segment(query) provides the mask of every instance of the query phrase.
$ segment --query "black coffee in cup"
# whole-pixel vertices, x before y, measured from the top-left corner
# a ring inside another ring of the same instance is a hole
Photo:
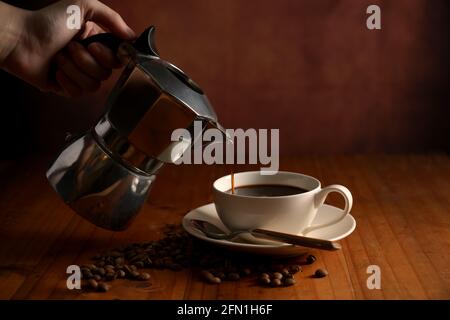
[[[237,195],[259,197],[273,197],[295,195],[310,191],[305,189],[293,186],[283,185],[260,184],[258,185],[248,185],[236,187],[234,189],[234,193],[233,193],[231,189],[226,192],[231,193]]]

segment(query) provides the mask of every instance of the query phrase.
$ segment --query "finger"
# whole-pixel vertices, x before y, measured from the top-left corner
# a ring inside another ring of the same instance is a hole
[[[87,36],[90,36],[95,35],[99,33],[105,33],[106,31],[94,22],[89,22],[89,21],[86,23],[91,23],[92,25],[92,26],[89,31]]]
[[[125,22],[119,14],[110,8],[99,1],[86,1],[86,19],[97,23],[105,27],[111,32],[123,39],[128,40],[134,39],[136,36],[134,32]]]
[[[64,90],[65,95],[71,97],[75,97],[81,95],[82,91],[62,70],[58,70],[56,73],[56,80],[61,88]]]
[[[77,86],[83,90],[92,92],[98,89],[100,85],[100,82],[92,78],[80,70],[75,64],[65,53],[61,52],[56,57],[56,63],[59,69],[60,69],[64,72],[66,76],[70,78]]]
[[[103,33],[108,32],[102,28],[94,22],[90,21],[86,21],[86,24],[85,22],[82,32],[76,37],[79,39],[84,39],[91,36],[99,33]]]
[[[94,79],[98,81],[105,80],[111,75],[111,69],[101,66],[90,53],[86,50],[84,46],[76,42],[70,42],[67,47],[67,50],[71,59],[81,71],[85,73]]]
[[[105,46],[98,43],[91,43],[87,48],[89,52],[90,53],[94,56],[95,60],[99,63],[105,68],[110,69],[117,68],[121,67],[121,64],[119,60],[114,53],[110,49]]]

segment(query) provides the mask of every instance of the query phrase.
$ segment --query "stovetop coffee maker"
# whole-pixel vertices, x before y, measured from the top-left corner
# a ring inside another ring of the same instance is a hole
[[[226,133],[217,120],[217,116],[202,89],[182,71],[172,64],[160,58],[154,44],[154,26],[145,30],[134,43],[124,42],[108,33],[95,35],[82,41],[85,46],[95,41],[106,45],[116,52],[120,58],[129,60],[123,72],[108,98],[106,104],[107,110],[100,120],[89,132],[71,141],[57,157],[46,173],[48,179],[53,188],[69,206],[79,214],[96,225],[111,230],[124,230],[136,215],[146,199],[158,171],[164,163],[174,163],[195,140],[193,127],[195,121],[201,121],[203,128],[211,125]],[[179,128],[187,128],[192,136],[191,141],[171,141],[172,131]]]

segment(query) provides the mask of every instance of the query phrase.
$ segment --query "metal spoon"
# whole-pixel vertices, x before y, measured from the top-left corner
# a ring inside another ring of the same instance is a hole
[[[262,238],[296,245],[325,250],[337,250],[341,249],[341,245],[339,243],[326,240],[312,238],[283,233],[264,229],[258,229],[234,231],[230,233],[227,233],[212,223],[203,220],[193,219],[190,222],[192,226],[200,231],[210,238],[224,240],[231,240],[243,233],[249,233],[255,237]]]

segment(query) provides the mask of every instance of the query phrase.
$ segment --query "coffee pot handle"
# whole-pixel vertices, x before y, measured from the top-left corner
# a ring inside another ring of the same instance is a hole
[[[329,193],[334,192],[341,194],[345,201],[345,206],[340,216],[324,223],[311,225],[303,230],[302,233],[304,235],[314,230],[329,226],[337,223],[343,220],[350,211],[352,207],[353,201],[352,195],[348,188],[341,185],[336,184],[325,187],[321,190],[315,195],[314,204],[316,208],[318,208],[323,205]]]
[[[91,36],[79,41],[82,45],[86,47],[92,43],[99,43],[107,47],[113,51],[113,52],[117,52],[120,45],[123,41],[124,40],[122,40],[111,33],[101,33]]]
[[[131,44],[139,53],[159,57],[159,54],[156,48],[155,41],[155,30],[156,30],[154,26],[150,26]],[[119,38],[111,33],[100,33],[79,41],[83,46],[87,46],[93,42],[100,43],[111,49],[112,51],[117,53],[120,46],[125,41]]]

